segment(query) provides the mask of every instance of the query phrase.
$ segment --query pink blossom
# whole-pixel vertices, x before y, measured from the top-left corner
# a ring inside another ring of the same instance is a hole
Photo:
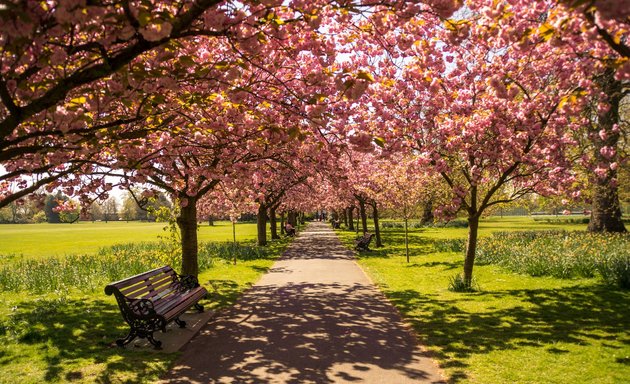
[[[605,168],[598,167],[596,168],[593,171],[599,179],[604,179],[606,178],[608,174],[608,170]]]
[[[616,151],[613,147],[609,146],[604,146],[599,151],[602,156],[607,159],[611,159],[616,155]]]

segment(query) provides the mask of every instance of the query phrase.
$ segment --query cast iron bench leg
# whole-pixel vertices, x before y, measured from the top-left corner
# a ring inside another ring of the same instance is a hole
[[[121,339],[116,339],[116,343],[119,347],[123,347],[129,343],[138,336],[138,334],[135,329],[131,329],[126,337]]]
[[[186,322],[182,320],[178,319],[180,318],[178,317],[174,319],[175,323],[181,328],[185,328],[186,326]]]

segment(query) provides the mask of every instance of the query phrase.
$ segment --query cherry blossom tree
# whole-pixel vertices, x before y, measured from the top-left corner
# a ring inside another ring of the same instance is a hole
[[[398,37],[398,53],[390,55],[403,67],[399,70],[381,61],[371,65],[378,81],[361,100],[370,106],[368,118],[361,103],[354,104],[355,119],[363,121],[355,136],[356,145],[368,148],[375,140],[394,152],[405,146],[414,152],[426,165],[440,176],[452,195],[451,201],[436,208],[442,216],[452,216],[462,209],[467,214],[469,229],[463,279],[467,287],[471,286],[480,216],[490,207],[515,200],[529,193],[551,194],[571,185],[573,178],[565,152],[573,143],[571,132],[577,130],[585,121],[579,116],[585,102],[579,97],[585,76],[580,66],[574,65],[573,56],[554,50],[552,46],[506,39],[500,28],[490,29],[477,21],[478,13],[472,12],[467,18],[410,24],[404,32],[394,31],[391,38]],[[573,71],[568,72],[562,68],[570,64]]]
[[[409,155],[404,156],[398,155],[398,156],[382,161],[375,170],[374,180],[381,186],[379,200],[383,201],[385,207],[392,210],[400,215],[404,219],[405,241],[405,253],[408,264],[410,262],[408,240],[408,221],[416,215],[418,211],[418,207],[427,201],[433,193],[429,188],[436,180],[425,172],[426,169],[423,164],[417,165],[417,159]]]

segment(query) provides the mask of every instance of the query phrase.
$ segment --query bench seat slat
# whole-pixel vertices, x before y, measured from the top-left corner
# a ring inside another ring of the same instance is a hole
[[[193,292],[191,296],[187,296],[186,298],[170,308],[164,313],[164,317],[168,319],[174,318],[178,316],[189,308],[206,295],[207,291],[202,287],[198,287],[195,292]]]
[[[171,307],[177,306],[186,301],[188,298],[193,297],[193,298],[201,292],[207,293],[204,287],[198,287],[188,291],[182,292],[178,291],[174,291],[163,297],[155,303],[155,309],[157,313],[163,314],[169,311]]]

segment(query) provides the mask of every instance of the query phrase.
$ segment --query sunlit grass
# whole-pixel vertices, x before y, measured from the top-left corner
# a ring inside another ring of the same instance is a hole
[[[482,291],[474,293],[456,293],[448,290],[449,279],[463,269],[463,255],[459,252],[435,252],[435,240],[466,238],[466,228],[416,229],[411,236],[411,263],[405,263],[403,233],[400,229],[383,230],[385,247],[361,254],[359,262],[416,331],[422,343],[430,349],[453,383],[625,383],[630,375],[630,330],[627,325],[630,314],[630,292],[611,288],[589,278],[560,279],[549,277],[534,277],[513,273],[495,265],[475,266],[474,273]],[[584,230],[586,225],[537,223],[529,218],[493,218],[482,223],[482,236],[487,236],[493,231],[514,231],[526,229],[552,229]],[[352,245],[354,233],[338,231],[345,244]]]
[[[140,222],[82,222],[71,224],[0,224],[0,255],[14,255],[29,258],[60,256],[71,254],[95,254],[102,247],[116,244],[159,241],[161,236],[168,236],[165,230],[166,223]],[[210,227],[207,223],[200,224],[198,233],[199,241],[232,241],[232,223],[221,221]],[[256,236],[256,223],[237,223],[236,230],[239,241],[255,240]]]

